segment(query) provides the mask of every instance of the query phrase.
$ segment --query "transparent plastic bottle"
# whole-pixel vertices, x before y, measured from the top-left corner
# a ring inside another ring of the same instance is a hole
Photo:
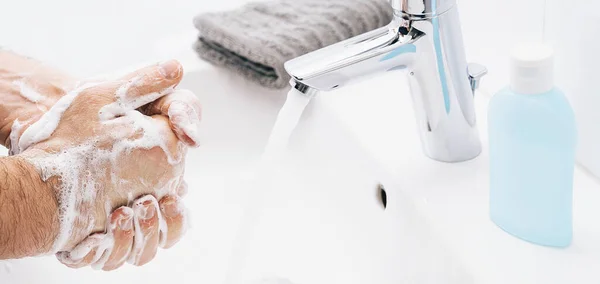
[[[553,52],[550,47],[539,44],[525,44],[515,48],[511,55],[511,74],[510,85],[496,94],[490,102],[488,114],[490,158],[490,215],[493,222],[510,234],[533,243],[549,246],[562,247],[568,246],[572,240],[572,190],[577,134],[574,113],[566,97],[553,83]]]

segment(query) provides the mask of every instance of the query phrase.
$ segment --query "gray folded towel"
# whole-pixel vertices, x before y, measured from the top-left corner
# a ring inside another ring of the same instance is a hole
[[[282,0],[259,3],[251,3],[235,11],[203,14],[196,17],[193,22],[200,33],[195,48],[200,57],[216,65],[224,67],[242,76],[269,88],[285,88],[290,78],[283,67],[286,61],[312,51],[383,26],[391,22],[392,12],[387,0]]]

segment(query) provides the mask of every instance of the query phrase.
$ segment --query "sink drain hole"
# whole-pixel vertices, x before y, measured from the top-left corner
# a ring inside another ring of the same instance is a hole
[[[387,194],[385,189],[383,185],[381,184],[380,183],[377,187],[377,194],[379,201],[382,205],[385,210],[387,207]]]

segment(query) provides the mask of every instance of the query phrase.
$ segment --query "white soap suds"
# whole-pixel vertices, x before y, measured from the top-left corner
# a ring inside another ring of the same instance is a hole
[[[133,194],[132,192],[128,192],[127,195],[127,202],[128,200],[127,206],[131,206],[134,199]]]
[[[20,92],[19,93],[21,96],[30,101],[34,103],[37,103],[42,101],[46,98],[31,87],[26,84],[23,80],[18,80],[20,81],[13,81],[12,84],[19,87]]]
[[[173,194],[177,194],[179,186],[183,182],[182,177],[174,177],[165,183],[165,185],[160,188],[155,190],[154,195],[156,196],[157,200],[160,200],[167,195]]]
[[[138,76],[132,79],[117,89],[115,93],[116,101],[101,108],[99,115],[100,120],[104,121],[112,119],[123,115],[130,110],[134,110],[158,99],[174,91],[174,87],[169,87],[164,89],[159,92],[135,96],[137,94],[130,94],[130,89],[144,83],[143,77]]]
[[[10,143],[9,155],[14,155],[18,153],[19,145],[18,147],[19,142],[19,138],[21,134],[22,130],[24,126],[17,118],[13,123],[11,127],[11,132],[9,136],[10,141],[11,145]]]
[[[173,87],[169,87],[159,92],[156,92],[137,97],[134,98],[129,100],[125,100],[124,103],[126,106],[131,108],[136,109],[142,106],[157,100],[158,99],[174,91]]]
[[[163,247],[166,245],[168,237],[168,227],[165,219],[162,215],[162,213],[158,207],[157,208],[159,227],[159,247]]]
[[[111,224],[107,232],[105,233],[104,237],[96,249],[96,252],[92,261],[91,267],[94,269],[99,270],[103,268],[108,260],[112,252],[114,247],[115,241],[113,230],[115,230],[118,224]]]
[[[126,95],[129,90],[132,86],[136,85],[138,81],[141,77],[138,76],[133,78],[126,83],[122,85],[116,90],[115,95],[115,102],[104,106],[100,109],[99,113],[99,117],[101,121],[109,120],[121,115],[124,115],[126,111],[131,109],[126,109],[124,104]]]
[[[52,252],[57,252],[65,246],[73,233],[73,225],[77,218],[83,218],[77,209],[85,199],[91,203],[94,199],[96,194],[100,188],[96,188],[96,183],[92,175],[82,174],[81,170],[88,167],[92,168],[99,165],[102,161],[102,155],[90,155],[94,150],[95,146],[92,144],[83,144],[57,153],[41,155],[29,159],[41,172],[42,180],[46,181],[52,177],[59,177],[61,184],[56,190],[57,199],[59,204],[59,233],[53,247]]]
[[[91,265],[92,269],[99,270],[100,270],[104,267],[110,256],[111,255],[114,243],[114,240],[107,240],[105,243],[106,245],[101,244],[96,252],[95,256],[94,257],[93,262]]]
[[[143,234],[140,223],[140,219],[147,217],[146,214],[148,209],[142,205],[149,200],[152,204],[150,206],[154,207],[155,213],[157,215],[159,222],[159,243],[160,241],[161,232],[164,220],[161,213],[157,200],[151,195],[146,195],[136,200],[134,206],[135,216],[133,220],[134,224],[134,241],[131,254],[128,259],[128,263],[135,264],[139,263],[141,255],[140,253],[147,244],[149,235],[147,236]],[[166,227],[166,223],[164,223],[165,229]]]
[[[70,264],[74,264],[80,261],[90,253],[93,249],[97,247],[102,240],[103,236],[98,234],[89,237],[79,244],[73,249],[69,252],[63,252],[59,254],[59,259],[63,262]]]
[[[22,135],[18,144],[18,148],[16,154],[21,153],[31,146],[45,140],[51,136],[60,122],[62,115],[69,107],[76,97],[84,90],[98,84],[99,83],[85,83],[62,97],[53,105],[51,109],[44,113],[40,119],[29,127]]]
[[[111,223],[111,218],[108,218],[107,223],[107,231],[102,242],[98,245],[94,259],[92,263],[92,268],[97,270],[101,269],[105,266],[111,255],[113,251],[115,243],[115,237],[114,232],[120,225],[123,219],[120,219],[113,223]],[[127,215],[133,217],[134,213],[132,209],[127,207],[122,208],[122,210],[127,211],[122,213]],[[128,254],[125,254],[122,259],[116,261],[119,263],[125,260],[128,256]]]
[[[184,145],[179,142],[178,145],[177,153],[172,153],[168,147],[167,142],[160,128],[156,127],[155,121],[150,117],[144,115],[138,111],[134,110],[131,110],[126,112],[123,116],[116,119],[105,121],[104,124],[121,124],[127,121],[131,125],[133,132],[141,131],[142,135],[140,138],[134,139],[121,139],[116,141],[113,146],[114,152],[112,160],[115,162],[119,154],[135,149],[150,149],[156,147],[160,147],[166,155],[170,164],[176,164],[180,163],[183,157],[184,150],[183,152]],[[112,133],[118,136],[122,134]]]
[[[116,98],[120,100],[125,100],[125,98],[129,90],[132,86],[138,86],[140,80],[144,77],[138,76],[136,76],[128,81],[128,82],[120,86],[115,93]]]
[[[195,109],[187,104],[179,102],[174,102],[170,104],[168,111],[168,115],[171,120],[174,124],[197,144],[199,141],[199,135],[198,126],[200,122],[199,115]]]
[[[110,214],[111,214],[113,210],[110,200],[106,200],[104,205],[105,209],[106,216],[110,216]]]
[[[138,259],[139,259],[138,254],[141,249],[145,246],[146,240],[141,230],[141,227],[137,218],[134,218],[134,240],[131,252],[127,260],[128,263],[133,264],[137,263]]]
[[[166,114],[168,115],[174,127],[174,129],[178,136],[184,134],[192,140],[194,146],[199,145],[199,134],[198,127],[200,123],[201,115],[201,106],[198,98],[194,94],[194,93],[188,90],[177,90],[165,97],[164,104],[169,106]]]

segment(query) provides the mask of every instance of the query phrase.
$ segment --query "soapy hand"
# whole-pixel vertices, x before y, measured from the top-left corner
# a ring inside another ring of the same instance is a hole
[[[85,82],[34,59],[16,55],[9,52],[0,52],[0,88],[3,92],[2,97],[3,101],[0,105],[0,143],[9,149],[11,155],[19,154],[18,141],[25,130],[45,113],[60,99],[70,91],[81,85]],[[172,129],[180,140],[192,147],[197,147],[198,138],[196,130],[188,126],[196,121],[186,121],[186,117],[178,114],[200,111],[200,104],[196,96],[188,92],[183,94],[179,93],[165,96],[140,107],[140,111],[147,115],[161,114],[168,117]],[[178,72],[178,78],[172,79],[177,83],[181,80],[182,70],[177,62],[178,68],[173,72]],[[188,135],[197,135],[192,138]],[[141,70],[137,72],[145,72]]]
[[[152,66],[134,73],[120,80],[100,83],[76,85],[71,91],[53,96],[54,102],[28,125],[7,135],[13,153],[25,157],[40,170],[43,179],[54,185],[59,205],[60,228],[53,251],[61,251],[56,255],[62,262],[72,267],[79,267],[91,264],[106,270],[116,269],[127,260],[137,265],[145,264],[154,257],[158,246],[168,248],[178,241],[186,227],[180,195],[187,189],[182,177],[186,146],[198,146],[197,124],[200,118],[200,106],[195,96],[189,92],[172,90],[182,77],[181,67],[177,62],[171,61],[159,66]]]

